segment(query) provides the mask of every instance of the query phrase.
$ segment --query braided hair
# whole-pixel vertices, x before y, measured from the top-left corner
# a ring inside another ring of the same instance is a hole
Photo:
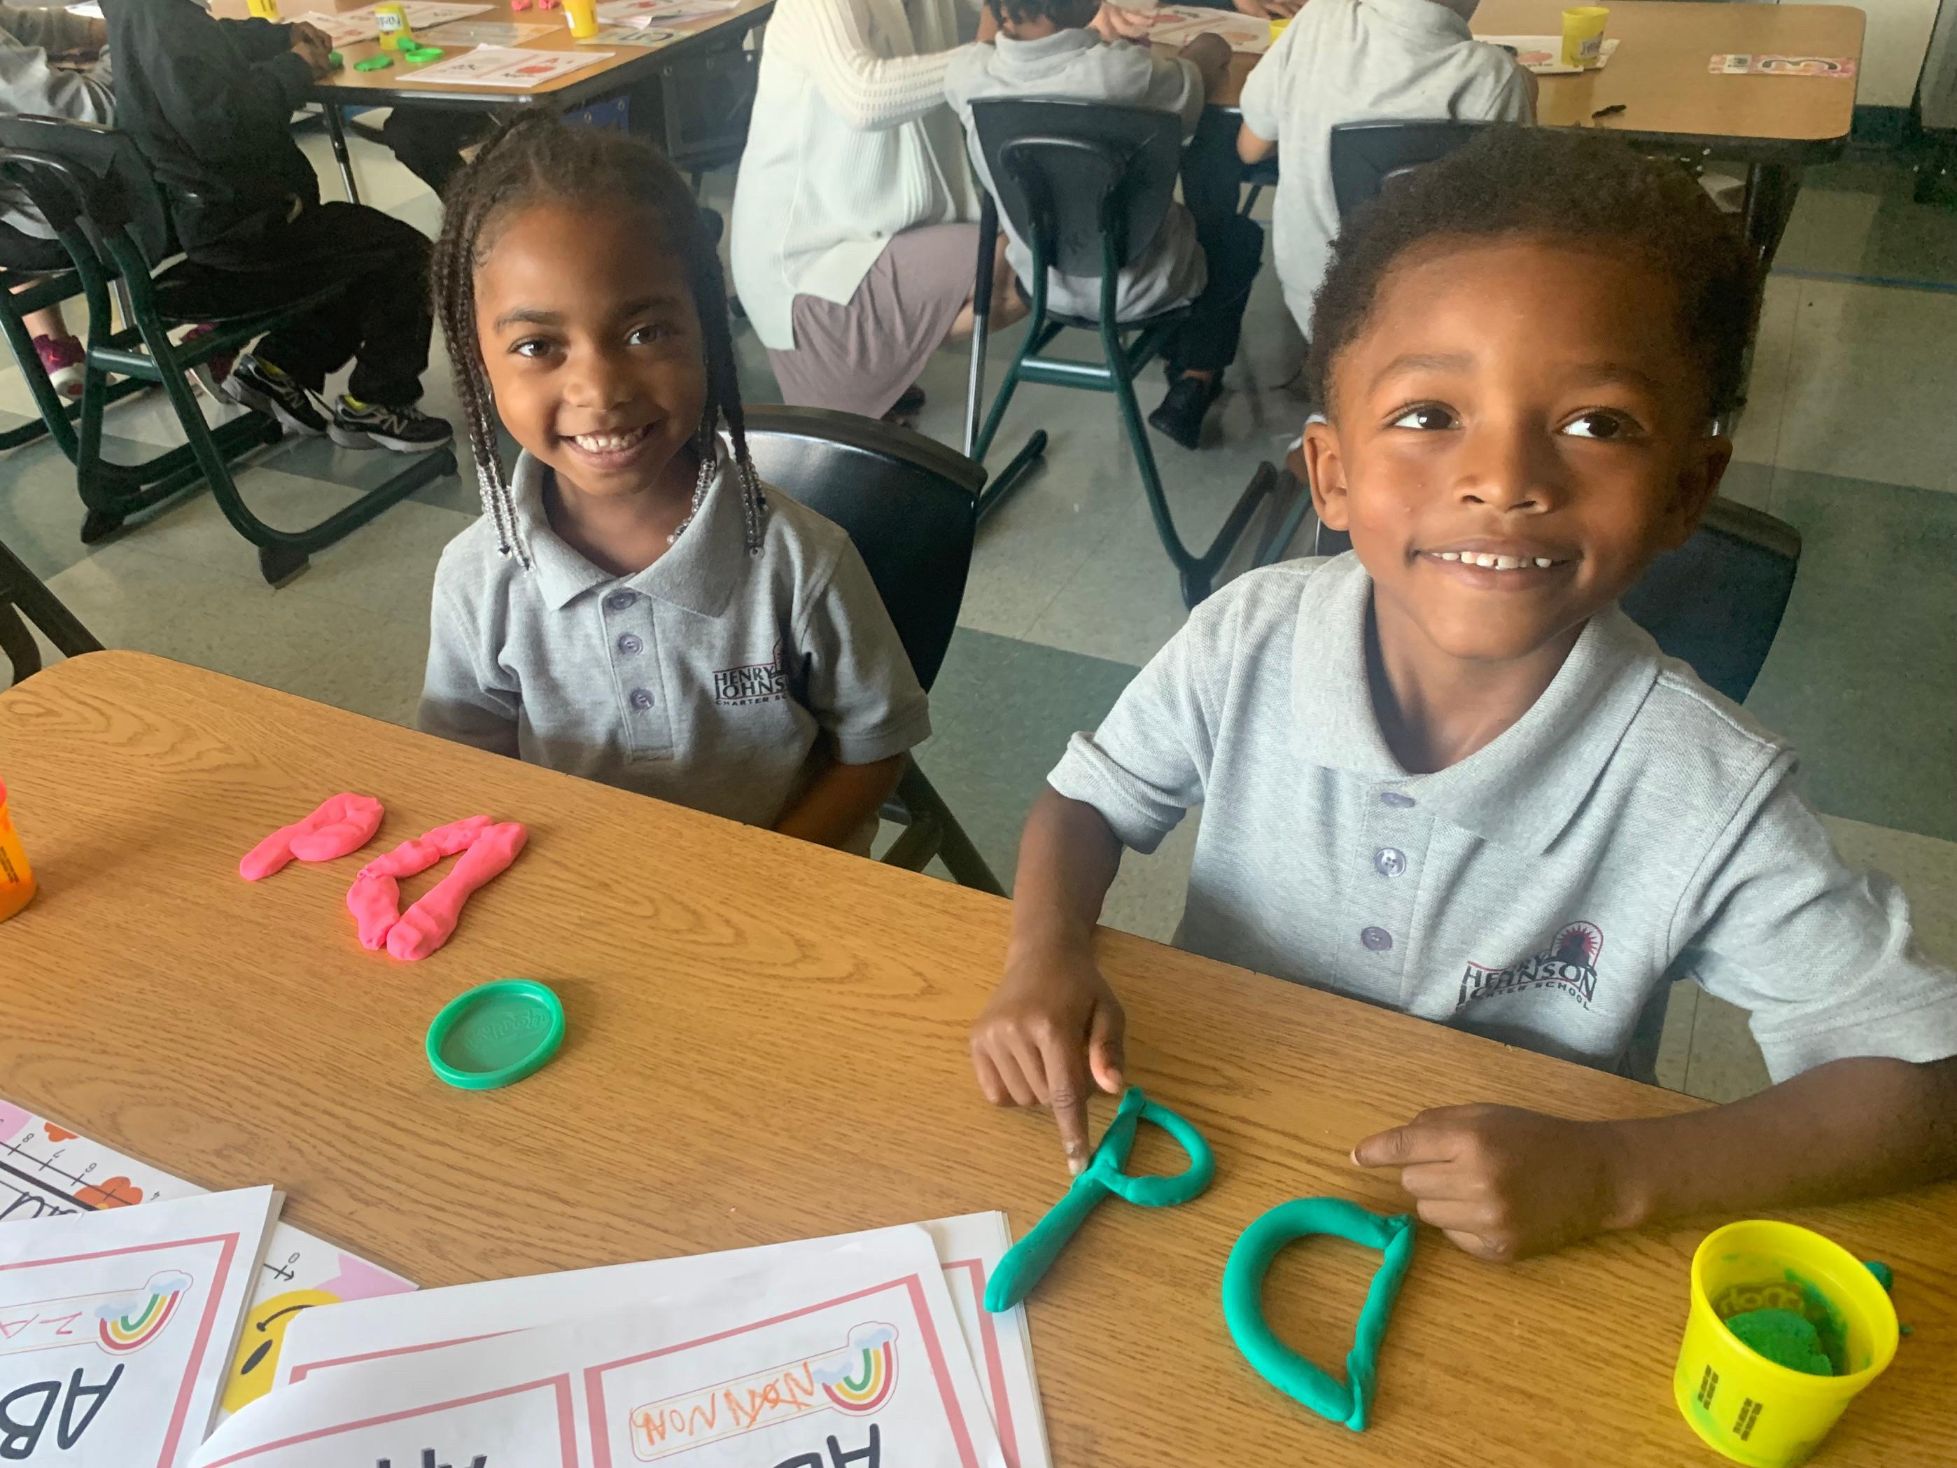
[[[522,109],[517,118],[497,131],[456,179],[446,197],[444,225],[434,251],[432,273],[434,306],[446,339],[484,506],[496,530],[499,552],[531,565],[518,526],[508,477],[501,462],[492,395],[477,333],[474,273],[491,248],[499,221],[518,208],[541,201],[647,209],[657,217],[665,241],[680,254],[702,332],[708,390],[697,442],[701,466],[686,529],[713,479],[715,429],[725,424],[743,492],[746,549],[755,556],[761,548],[766,502],[748,451],[722,271],[714,243],[701,223],[698,206],[676,169],[652,147],[615,130],[568,124],[541,110]]]

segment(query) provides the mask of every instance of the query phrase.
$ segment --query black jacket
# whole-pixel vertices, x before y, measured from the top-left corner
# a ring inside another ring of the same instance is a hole
[[[307,62],[290,50],[291,26],[256,20],[217,20],[193,0],[102,0],[116,66],[117,126],[131,135],[164,188],[180,243],[193,256],[250,261],[254,242],[277,230],[298,202],[318,203],[317,175],[290,135],[291,118],[313,82]]]

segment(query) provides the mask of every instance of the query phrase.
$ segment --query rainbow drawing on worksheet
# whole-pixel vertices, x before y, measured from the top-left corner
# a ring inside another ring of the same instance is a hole
[[[175,1313],[182,1295],[192,1287],[193,1282],[189,1276],[180,1272],[165,1272],[151,1277],[144,1294],[98,1307],[98,1342],[104,1350],[115,1355],[126,1355],[139,1350],[161,1333]]]
[[[882,1323],[852,1328],[847,1348],[834,1359],[815,1365],[812,1373],[833,1406],[846,1413],[863,1415],[875,1412],[888,1400],[896,1382],[895,1328]]]

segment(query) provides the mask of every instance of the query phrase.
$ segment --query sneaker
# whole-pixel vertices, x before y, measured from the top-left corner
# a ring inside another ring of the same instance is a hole
[[[193,386],[212,401],[228,401],[222,387],[237,363],[237,352],[223,354],[197,364],[188,370]],[[192,327],[177,342],[178,347],[192,348],[216,332],[216,327],[210,324],[200,324]]]
[[[1203,422],[1209,408],[1222,393],[1221,373],[1204,380],[1187,375],[1175,376],[1161,404],[1148,417],[1150,425],[1184,448],[1193,450],[1199,447]]]
[[[56,337],[41,334],[33,336],[33,344],[42,366],[57,393],[70,400],[79,399],[83,395],[85,376],[85,350],[81,342],[71,335]]]
[[[449,421],[424,413],[415,407],[365,403],[343,394],[333,411],[329,433],[335,443],[352,449],[377,446],[401,453],[420,453],[448,447],[454,435]]]
[[[325,434],[329,427],[329,410],[319,394],[305,387],[276,366],[252,354],[246,354],[238,358],[220,385],[224,398],[275,418],[288,431],[315,436]]]

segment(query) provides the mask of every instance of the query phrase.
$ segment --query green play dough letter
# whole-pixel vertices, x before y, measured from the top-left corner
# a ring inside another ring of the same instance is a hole
[[[1397,1294],[1412,1258],[1416,1230],[1409,1215],[1383,1217],[1342,1199],[1316,1198],[1291,1201],[1267,1212],[1248,1227],[1233,1248],[1224,1273],[1222,1295],[1226,1324],[1236,1345],[1257,1372],[1278,1389],[1320,1415],[1357,1431],[1364,1430],[1375,1385],[1377,1356]],[[1321,1234],[1344,1238],[1383,1253],[1383,1260],[1370,1285],[1347,1360],[1346,1381],[1342,1384],[1280,1341],[1264,1319],[1260,1292],[1268,1269],[1281,1249],[1297,1239]]]
[[[1182,1116],[1146,1098],[1139,1088],[1129,1087],[1090,1164],[1042,1219],[1000,1259],[987,1283],[984,1302],[987,1311],[1000,1313],[1016,1307],[1043,1277],[1099,1202],[1110,1193],[1143,1207],[1174,1206],[1200,1195],[1214,1178],[1214,1157],[1204,1137]],[[1170,1176],[1131,1176],[1122,1170],[1132,1149],[1138,1123],[1148,1119],[1169,1134],[1189,1157],[1190,1165],[1182,1173]]]

